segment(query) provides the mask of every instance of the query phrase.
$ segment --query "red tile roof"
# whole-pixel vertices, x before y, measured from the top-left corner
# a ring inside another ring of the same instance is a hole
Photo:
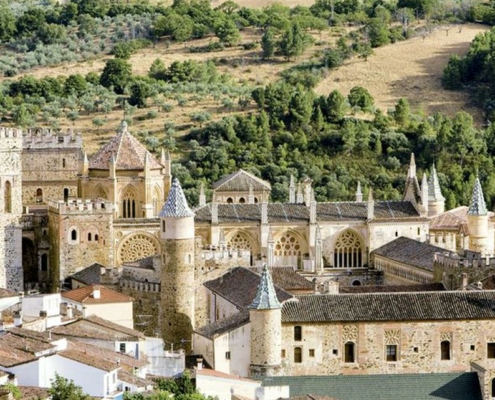
[[[91,286],[86,286],[66,292],[62,293],[62,297],[79,303],[88,304],[118,303],[119,302],[131,302],[133,298],[107,288],[101,285],[89,285]],[[100,296],[95,298],[95,290],[100,292]]]

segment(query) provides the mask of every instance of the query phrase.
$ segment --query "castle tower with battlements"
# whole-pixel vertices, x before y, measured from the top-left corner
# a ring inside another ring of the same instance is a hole
[[[160,213],[160,237],[162,257],[161,280],[161,294],[162,312],[161,317],[162,335],[167,349],[182,347],[189,353],[192,346],[190,342],[195,324],[195,233],[194,214],[188,205],[178,179],[174,179],[167,199]]]
[[[17,291],[23,289],[22,250],[22,229],[20,223],[20,219],[22,215],[22,167],[21,163],[22,141],[22,131],[16,129],[0,128],[0,164],[2,167],[0,173],[0,287]]]

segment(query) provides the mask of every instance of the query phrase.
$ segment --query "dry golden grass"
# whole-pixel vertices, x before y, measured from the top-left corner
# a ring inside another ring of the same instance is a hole
[[[362,86],[368,89],[374,98],[377,106],[385,110],[394,106],[398,99],[402,97],[407,98],[413,107],[422,109],[427,113],[441,112],[448,115],[452,115],[461,110],[467,111],[473,115],[479,124],[482,120],[481,111],[472,105],[468,95],[463,92],[457,92],[444,90],[441,85],[441,78],[443,70],[449,58],[453,54],[462,55],[466,53],[475,35],[489,28],[485,26],[476,24],[462,25],[462,31],[457,27],[451,27],[447,34],[446,28],[438,28],[423,40],[421,37],[375,49],[374,54],[366,61],[356,58],[347,62],[337,70],[332,71],[316,88],[318,94],[327,94],[332,90],[337,89],[346,95],[353,86]]]

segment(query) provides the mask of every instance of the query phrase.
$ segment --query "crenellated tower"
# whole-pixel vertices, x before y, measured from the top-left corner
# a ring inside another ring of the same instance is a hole
[[[4,128],[0,128],[0,165],[2,166],[0,176],[0,287],[16,291],[23,290],[22,247],[22,229],[20,223],[20,219],[22,215],[22,168],[21,163],[22,141],[22,131],[16,129]]]
[[[192,335],[195,322],[195,236],[194,214],[188,205],[179,181],[174,178],[167,199],[159,215],[160,219],[160,236],[162,256],[161,290],[162,318],[161,322],[163,338],[168,349],[173,344],[174,348],[182,347],[190,353]]]

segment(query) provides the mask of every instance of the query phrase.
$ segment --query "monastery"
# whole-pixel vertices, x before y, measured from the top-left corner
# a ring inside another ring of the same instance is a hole
[[[495,394],[495,336],[494,292],[484,290],[480,282],[494,271],[494,226],[485,203],[480,182],[477,178],[469,206],[447,211],[435,168],[419,182],[412,154],[402,201],[374,200],[371,187],[365,200],[359,184],[353,202],[316,202],[311,180],[290,178],[289,198],[283,203],[270,202],[270,184],[241,169],[215,183],[210,203],[202,187],[198,206],[190,208],[178,180],[171,177],[171,157],[163,150],[159,160],[146,150],[123,122],[116,135],[91,158],[84,154],[81,135],[70,132],[63,134],[42,130],[25,132],[4,128],[0,129],[0,163],[5,167],[0,174],[0,288],[57,292],[71,285],[106,284],[135,299],[135,323],[150,335],[160,335],[168,346],[180,346],[190,353],[202,354],[210,365],[222,372],[244,376],[313,375],[478,372],[486,398]],[[441,287],[427,286],[437,282]]]

